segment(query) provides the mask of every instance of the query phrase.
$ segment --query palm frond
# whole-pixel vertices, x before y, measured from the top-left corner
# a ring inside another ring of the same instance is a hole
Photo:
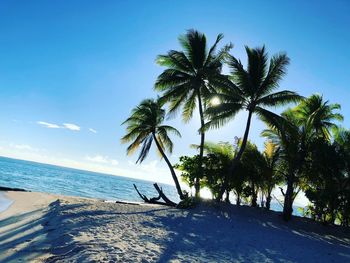
[[[192,118],[194,110],[196,107],[196,103],[197,95],[193,90],[191,95],[190,93],[190,95],[185,102],[183,107],[182,118],[185,123],[188,123],[191,118]]]
[[[286,54],[284,53],[280,53],[278,54],[273,56],[270,61],[269,69],[263,82],[261,85],[258,93],[262,95],[266,95],[276,88],[278,87],[280,81],[287,72],[287,67],[289,64],[290,60]]]
[[[137,163],[142,163],[147,156],[151,147],[153,140],[153,139],[152,135],[148,135],[147,138],[146,136],[142,142],[142,147],[138,158],[136,162]]]
[[[167,125],[163,125],[158,128],[164,129],[167,133],[171,133],[181,138],[182,137],[180,132],[175,128],[171,126]]]
[[[243,65],[240,60],[236,59],[234,56],[230,56],[228,60],[228,64],[231,69],[232,79],[233,81],[243,93],[247,96],[254,96],[254,88],[248,72],[244,69]]]
[[[246,46],[247,47],[245,47],[248,58],[248,69],[247,69],[252,85],[255,89],[255,93],[258,94],[259,89],[264,80],[267,70],[267,54],[265,51],[265,47],[252,49]]]
[[[298,102],[304,98],[295,92],[285,90],[279,92],[273,93],[265,96],[258,99],[256,104],[259,105],[263,106],[272,107],[281,106],[290,103],[294,103]]]

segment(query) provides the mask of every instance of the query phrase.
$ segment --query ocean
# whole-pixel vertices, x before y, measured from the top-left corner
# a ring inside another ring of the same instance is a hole
[[[15,159],[0,157],[0,186],[14,188],[21,188],[26,190],[72,196],[95,198],[107,200],[132,201],[141,202],[142,200],[135,191],[133,184],[136,184],[140,192],[149,197],[159,196],[153,186],[153,182],[118,176],[92,172],[57,166]],[[175,202],[179,201],[175,187],[164,184],[159,184],[168,197]]]
[[[159,196],[153,186],[153,182],[131,178],[105,174],[63,167],[3,157],[0,157],[0,186],[14,188],[21,188],[27,190],[38,192],[43,192],[63,195],[84,197],[101,199],[106,200],[125,201],[142,202],[143,200],[139,197],[132,184],[136,184],[141,193],[149,197]],[[163,189],[164,193],[174,202],[178,202],[179,200],[175,187],[171,185],[159,184]],[[0,212],[5,209],[11,204],[11,200],[6,199],[0,192]],[[277,202],[271,201],[271,209],[277,211],[281,211],[282,207]],[[300,216],[301,213],[296,206],[293,213]]]

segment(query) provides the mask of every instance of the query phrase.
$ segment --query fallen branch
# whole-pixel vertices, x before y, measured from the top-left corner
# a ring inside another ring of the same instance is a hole
[[[16,191],[25,192],[29,192],[27,190],[18,188],[14,188],[4,187],[0,186],[0,191]]]
[[[285,195],[284,191],[282,187],[279,187],[280,190],[283,196],[285,196]]]
[[[159,195],[165,202],[166,203],[171,206],[176,206],[177,204],[173,202],[169,199],[167,197],[163,192],[161,188],[159,188],[159,186],[155,183],[154,182],[154,186],[157,191],[159,194]]]
[[[160,187],[155,183],[154,186],[157,191],[159,195],[158,197],[149,198],[140,192],[135,184],[133,184],[134,187],[136,191],[142,200],[147,203],[164,205],[173,207],[177,205],[177,204],[173,202],[165,195]],[[163,201],[165,202],[157,201],[161,199],[165,200]]]

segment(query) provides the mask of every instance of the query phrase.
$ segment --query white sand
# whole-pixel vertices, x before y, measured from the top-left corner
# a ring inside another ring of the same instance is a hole
[[[36,193],[9,192],[7,195],[16,201],[11,207],[0,215],[0,262],[36,261],[61,262],[257,262],[350,262],[350,231],[335,227],[325,227],[304,219],[295,219],[286,225],[277,213],[271,213],[246,207],[225,206],[220,209],[202,206],[192,210],[181,210],[157,206],[115,204],[87,199],[75,198]]]

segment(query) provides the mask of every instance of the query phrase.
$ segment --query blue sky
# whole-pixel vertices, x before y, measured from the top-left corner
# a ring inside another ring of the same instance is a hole
[[[294,90],[305,96],[318,92],[331,102],[340,103],[345,117],[344,126],[350,127],[349,114],[350,53],[349,49],[350,37],[350,5],[348,1],[241,1],[41,1],[24,1],[2,0],[0,7],[0,155],[153,180],[171,183],[171,178],[165,166],[155,154],[151,154],[142,166],[133,165],[136,157],[125,156],[126,145],[120,145],[120,139],[125,131],[121,124],[135,105],[145,98],[157,96],[153,90],[153,83],[162,70],[155,62],[156,56],[169,50],[179,48],[177,37],[188,29],[195,28],[205,33],[211,44],[218,33],[225,33],[224,43],[231,42],[235,45],[231,53],[245,61],[244,44],[253,47],[265,44],[270,54],[285,50],[292,60],[288,73],[280,88]],[[174,163],[179,156],[194,153],[188,145],[199,142],[197,114],[189,124],[184,125],[179,118],[169,121],[182,132],[183,139],[175,139],[174,153],[171,159]],[[223,129],[209,132],[207,138],[212,141],[233,141],[234,136],[242,136],[246,117],[243,113]],[[259,135],[265,125],[254,119],[250,136],[251,140],[261,146],[263,142]]]

